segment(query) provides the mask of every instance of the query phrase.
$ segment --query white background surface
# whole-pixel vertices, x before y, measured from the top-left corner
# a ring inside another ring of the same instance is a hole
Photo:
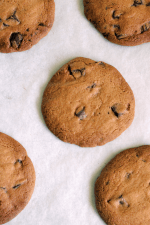
[[[121,46],[111,43],[105,39],[103,37],[84,16],[83,0],[55,0],[56,10],[55,21],[52,29],[47,36],[29,50],[24,52],[7,54],[0,53],[0,131],[9,135],[21,143],[25,148],[34,165],[36,173],[36,183],[35,190],[30,202],[26,207],[18,216],[8,223],[8,225],[95,225],[105,225],[96,211],[94,200],[94,183],[101,170],[112,157],[119,152],[130,147],[134,147],[144,144],[150,144],[150,43],[134,47],[127,47]],[[135,118],[131,126],[119,137],[115,140],[101,147],[87,148],[83,148],[62,142],[51,133],[46,126],[43,120],[41,112],[41,102],[43,92],[49,80],[60,67],[75,57],[87,57],[97,61],[103,61],[112,65],[118,69],[129,84],[133,91],[135,96],[136,105],[135,112]]]

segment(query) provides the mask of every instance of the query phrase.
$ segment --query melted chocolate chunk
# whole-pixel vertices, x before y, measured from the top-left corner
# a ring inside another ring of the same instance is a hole
[[[71,70],[71,68],[70,65],[68,66],[68,70],[71,76],[72,75],[76,79],[76,78],[79,78],[80,76],[85,76],[85,68],[82,68],[82,69],[75,69],[75,70]],[[80,74],[80,75],[79,74]],[[78,76],[79,75],[79,76]]]
[[[143,33],[149,29],[150,27],[150,25],[148,24],[143,24],[145,25],[141,26],[141,33]]]
[[[112,106],[111,109],[115,115],[115,116],[119,118],[122,114],[123,113],[118,113],[117,111],[117,107],[116,106]]]
[[[4,23],[3,22],[3,26],[8,27],[9,27],[9,25]]]
[[[78,118],[79,117],[80,120],[82,120],[86,118],[87,117],[84,110],[85,110],[85,108],[84,106],[82,110],[78,112],[78,110],[76,110],[75,114]]]
[[[143,4],[142,1],[143,0],[135,0],[133,4],[134,7],[135,5],[135,7]]]
[[[22,185],[20,184],[13,186],[13,189],[16,189],[20,187]]]
[[[119,202],[122,206],[124,203],[123,201],[119,201]]]
[[[122,36],[124,35],[115,33],[116,38],[119,40],[122,38],[124,37]]]
[[[19,33],[12,33],[10,37],[10,43],[11,47],[15,48],[19,48],[22,42],[23,38],[23,36]]]
[[[118,118],[123,115],[127,113],[130,109],[130,104],[127,105],[127,107],[124,105],[120,103],[115,103],[111,108],[112,112],[114,113],[117,118]]]
[[[110,33],[102,33],[104,37],[108,38],[109,34]]]

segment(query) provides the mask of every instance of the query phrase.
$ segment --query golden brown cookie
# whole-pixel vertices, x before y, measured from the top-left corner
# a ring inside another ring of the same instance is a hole
[[[134,117],[134,111],[135,105],[133,92],[119,72],[113,67],[103,62],[96,62],[90,59],[84,58],[75,58],[63,66],[51,79],[47,86],[43,96],[42,109],[43,116],[47,126],[55,135],[63,141],[85,147],[91,147],[99,145],[103,145],[110,141],[114,140],[116,138],[125,130],[130,126]]]
[[[117,155],[105,166],[96,182],[95,187],[95,192],[96,206],[99,213],[103,220],[109,225],[146,225],[150,225],[150,213],[149,215],[150,207],[150,146],[147,145],[136,148],[129,149],[122,152]]]
[[[132,46],[141,44],[150,41],[150,0],[125,0],[127,1],[121,0],[84,0],[84,7],[85,7],[84,11],[87,18],[103,35],[106,38],[110,41],[121,45]]]
[[[35,44],[49,32],[53,24],[54,20],[55,7],[54,0],[14,0],[8,1],[10,0],[4,0],[0,2],[0,52],[7,53],[19,51],[23,51],[31,48]]]
[[[3,224],[9,221],[15,217],[26,206],[30,199],[34,189],[35,181],[35,173],[33,165],[30,159],[27,155],[26,150],[15,140],[9,136],[5,135],[7,134],[0,133],[0,224]]]

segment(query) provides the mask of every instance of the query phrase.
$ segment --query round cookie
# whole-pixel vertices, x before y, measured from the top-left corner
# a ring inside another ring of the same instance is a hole
[[[143,146],[136,148],[129,149],[122,152],[117,155],[105,166],[96,182],[95,187],[95,192],[96,206],[99,213],[103,220],[109,225],[136,225],[149,225],[150,223],[150,167],[150,145],[146,146]]]
[[[33,192],[35,183],[35,173],[33,165],[30,159],[27,155],[26,150],[15,140],[9,136],[5,135],[7,134],[0,133],[0,224],[3,224],[9,221],[15,217],[19,213],[20,213],[27,204],[29,201]]]
[[[55,5],[54,0],[11,0],[4,0],[0,2],[0,52],[7,53],[13,52],[22,51],[29,49],[35,44],[49,32],[52,26],[54,21]]]
[[[130,126],[134,117],[134,111],[135,105],[133,93],[131,89],[119,72],[113,67],[103,62],[96,62],[90,59],[84,58],[75,58],[63,66],[52,78],[48,84],[43,95],[42,106],[42,113],[47,126],[55,135],[63,141],[66,142],[84,147],[93,147],[99,145],[103,145],[119,136],[120,134]]]
[[[106,38],[110,41],[117,44],[129,46],[133,46],[141,44],[150,41],[150,0],[125,0],[127,1],[121,0],[84,0],[84,9],[85,15],[89,21],[93,23],[93,24],[103,35]]]

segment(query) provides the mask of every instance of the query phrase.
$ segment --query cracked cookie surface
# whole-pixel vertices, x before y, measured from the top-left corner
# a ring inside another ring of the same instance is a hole
[[[12,219],[20,213],[29,201],[33,192],[35,183],[35,173],[33,165],[30,159],[27,155],[26,150],[15,140],[6,134],[0,133],[0,224],[4,224]]]
[[[29,0],[31,1],[23,0],[14,0],[10,1],[8,0],[4,0],[0,2],[0,52],[7,53],[27,50],[31,48],[35,44],[42,38],[47,35],[50,30],[52,26],[54,21],[55,7],[54,0]]]
[[[96,207],[100,215],[105,222],[109,225],[128,225],[126,224],[135,225],[150,225],[150,217],[149,213],[150,209],[150,146],[148,145],[130,149],[123,151],[117,155],[105,166],[96,182],[95,187],[95,193]]]
[[[84,58],[76,58],[64,65],[52,78],[44,91],[42,103],[42,113],[47,126],[55,135],[63,141],[85,147],[93,147],[99,145],[103,145],[110,141],[114,140],[116,138],[125,130],[129,127],[133,120],[135,104],[133,92],[127,83],[118,71],[113,67],[103,62],[96,62],[90,59]]]
[[[84,12],[88,20],[93,23],[97,30],[99,30],[103,35],[106,38],[110,41],[117,44],[129,46],[133,46],[148,42],[150,41],[150,0],[125,0],[127,1],[122,0],[118,1],[119,0],[98,0],[100,1],[94,0],[84,0]]]

